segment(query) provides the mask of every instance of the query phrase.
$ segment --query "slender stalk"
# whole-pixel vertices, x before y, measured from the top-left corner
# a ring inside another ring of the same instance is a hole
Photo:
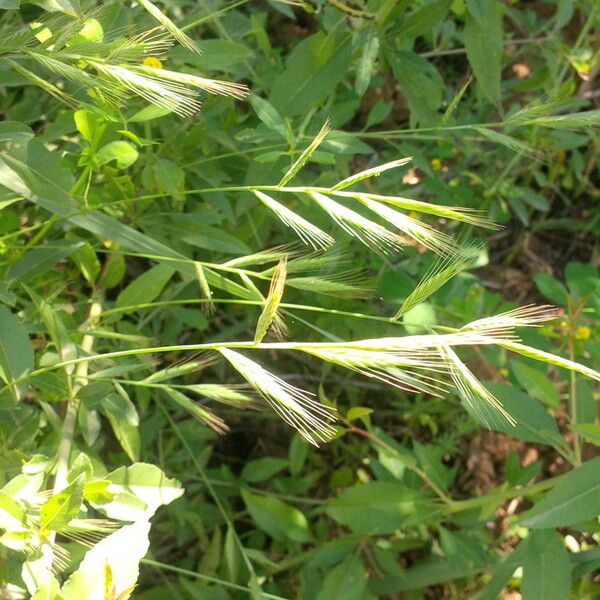
[[[504,46],[517,45],[522,45],[530,43],[538,44],[543,42],[554,41],[554,36],[542,36],[537,38],[523,38],[508,40],[504,42]],[[427,58],[451,55],[458,55],[466,53],[466,47],[459,47],[461,48],[456,48],[444,50],[436,50],[425,52],[418,54],[422,57]]]
[[[67,484],[67,477],[69,466],[69,461],[79,405],[78,392],[87,382],[89,362],[84,360],[78,362],[70,392],[65,417],[62,424],[60,441],[57,452],[57,464],[53,489],[53,494],[61,491]],[[85,323],[88,329],[103,309],[99,298],[94,298],[89,309],[88,317]],[[93,335],[87,334],[83,336],[81,347],[85,354],[91,353],[95,339]],[[68,368],[69,364],[64,366]]]
[[[250,588],[237,584],[196,572],[166,564],[161,562],[150,559],[142,559],[141,563],[158,568],[163,570],[172,572],[192,578],[198,579],[221,585],[233,589],[250,593],[253,591]],[[269,600],[288,600],[285,598],[265,592],[261,592],[262,597]]]
[[[254,567],[247,554],[245,548],[242,543],[235,530],[234,524],[222,503],[212,484],[185,438],[168,412],[160,402],[158,402],[159,407],[186,450],[199,473],[203,482],[213,499],[227,526],[233,533],[234,539],[250,575],[256,578]]]
[[[532,496],[544,492],[553,487],[559,482],[561,475],[553,478],[544,480],[540,482],[527,487],[516,487],[505,490],[494,491],[492,493],[464,500],[454,501],[445,509],[452,514],[474,509],[494,503],[501,503],[502,501],[521,496]]]
[[[567,345],[568,347],[569,360],[575,361],[575,335],[577,319],[582,306],[574,304],[570,295],[568,301],[568,308],[569,328]],[[575,374],[572,370],[570,373],[570,396],[569,400],[570,422],[572,425],[578,423],[578,404],[576,380]],[[581,447],[580,438],[577,432],[572,431],[573,439],[574,466],[581,464]]]

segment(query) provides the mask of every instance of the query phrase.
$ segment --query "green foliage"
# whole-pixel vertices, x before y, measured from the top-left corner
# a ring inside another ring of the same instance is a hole
[[[597,185],[597,5],[586,0],[530,3],[493,0],[194,2],[0,1],[0,500],[0,586],[7,597],[61,600],[92,598],[349,599],[445,597],[490,599],[518,589],[524,598],[589,599],[598,596],[600,489],[598,406],[600,279],[596,261],[600,223]]]

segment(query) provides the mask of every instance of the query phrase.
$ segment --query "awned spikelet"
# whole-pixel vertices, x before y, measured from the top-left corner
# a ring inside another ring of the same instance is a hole
[[[516,421],[504,408],[498,399],[486,388],[482,385],[449,345],[440,346],[442,355],[448,359],[452,379],[456,386],[460,396],[464,401],[484,424],[491,428],[496,417],[499,417],[507,423],[511,425],[515,425]]]
[[[423,278],[405,300],[400,308],[393,318],[397,319],[419,304],[423,302],[457,274],[473,265],[481,249],[475,246],[464,248],[460,254],[443,259],[438,260],[427,272]]]
[[[557,308],[549,305],[527,305],[494,316],[476,320],[462,327],[460,331],[478,331],[489,335],[491,332],[498,333],[513,334],[516,327],[527,327],[538,326],[556,318],[558,314]]]
[[[269,329],[273,327],[275,333],[278,337],[282,337],[286,334],[287,329],[281,318],[278,318],[278,308],[283,296],[287,271],[286,267],[287,263],[287,257],[283,257],[279,262],[273,274],[267,298],[257,324],[254,340],[255,344],[261,342]]]
[[[436,350],[432,351],[426,349],[419,352],[402,351],[394,352],[388,352],[384,349],[364,349],[351,342],[346,345],[316,346],[301,346],[299,349],[320,359],[343,367],[361,374],[367,377],[376,379],[400,389],[413,393],[422,392],[438,396],[447,391],[447,385],[437,377],[426,373],[441,374],[446,373],[446,366]]]
[[[440,231],[429,225],[396,210],[383,203],[363,197],[359,198],[367,208],[392,225],[405,235],[409,237],[423,246],[441,256],[454,256],[459,250],[458,244],[452,237]]]
[[[183,31],[173,23],[171,19],[161,11],[158,7],[148,0],[137,0],[140,5],[155,19],[183,46],[194,52],[201,53],[200,49],[196,43]]]
[[[148,66],[139,65],[131,68],[144,75],[159,78],[163,83],[167,82],[184,87],[189,86],[203,90],[211,94],[232,97],[236,99],[242,99],[250,93],[246,85],[233,82],[206,78],[190,74],[163,69],[158,69]]]
[[[304,165],[310,158],[314,152],[323,141],[331,130],[330,121],[326,121],[309,145],[294,162],[282,178],[278,184],[280,187],[286,185],[290,180],[294,178]]]
[[[386,171],[406,164],[412,160],[412,157],[408,157],[399,159],[370,168],[355,174],[341,181],[330,188],[333,191],[344,189],[368,178],[376,177]]]
[[[299,388],[290,385],[266,370],[262,366],[236,351],[225,348],[219,348],[220,352],[240,374],[260,395],[283,420],[296,429],[306,440],[315,445],[330,440],[335,434],[335,428],[331,425],[336,419],[336,410],[315,400],[313,395]]]
[[[350,235],[360,241],[376,253],[391,254],[399,250],[402,246],[402,240],[398,235],[375,222],[344,206],[325,195],[319,192],[311,191],[310,195],[331,218]]]
[[[266,194],[258,190],[253,190],[256,197],[275,213],[282,222],[293,230],[304,243],[311,246],[314,250],[324,249],[334,244],[334,239],[326,233],[299,215]]]

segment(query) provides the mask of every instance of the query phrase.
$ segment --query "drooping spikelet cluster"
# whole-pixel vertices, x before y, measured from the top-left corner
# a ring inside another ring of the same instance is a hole
[[[436,333],[332,343],[290,343],[266,344],[270,348],[299,351],[409,392],[441,396],[449,392],[451,381],[461,398],[484,423],[489,424],[498,419],[513,425],[514,420],[501,403],[477,378],[459,357],[455,348],[494,345],[508,347],[518,345],[515,327],[535,326],[555,318],[556,312],[549,306],[526,306],[526,307],[475,321],[456,331],[443,334]],[[221,353],[283,420],[295,428],[311,443],[326,441],[336,433],[333,424],[336,418],[335,410],[319,402],[306,391],[290,385],[241,353],[227,348],[219,348]]]

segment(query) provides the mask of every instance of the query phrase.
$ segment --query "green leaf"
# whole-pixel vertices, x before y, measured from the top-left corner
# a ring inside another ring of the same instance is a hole
[[[150,105],[137,112],[127,119],[127,122],[131,123],[140,122],[145,122],[159,118],[167,115],[172,112],[168,109],[162,107],[154,105]]]
[[[274,538],[280,540],[289,540],[301,543],[312,541],[312,536],[308,528],[307,518],[297,509],[272,496],[263,496],[252,493],[246,490],[242,490],[241,494],[252,518],[258,527]]]
[[[288,460],[274,457],[264,457],[250,461],[245,464],[241,474],[242,479],[243,479],[249,483],[256,483],[264,481],[272,477],[283,470],[288,466]]]
[[[111,502],[93,503],[95,507],[104,512],[108,517],[120,520],[133,521],[150,518],[160,506],[168,504],[180,497],[184,491],[177,479],[170,479],[155,465],[144,463],[137,463],[128,467],[121,467],[103,477],[110,482],[105,491],[114,496]]]
[[[543,406],[511,385],[486,383],[485,385],[501,403],[505,409],[517,422],[514,426],[501,419],[490,415],[490,425],[493,430],[506,433],[514,438],[534,443],[555,445],[560,444],[562,440],[555,419],[549,415]],[[464,407],[469,410],[468,404]],[[477,415],[472,414],[476,420]]]
[[[83,490],[85,479],[82,473],[74,481],[61,491],[53,495],[44,503],[40,509],[40,529],[43,531],[58,531],[64,527],[73,519],[78,515],[83,501]]]
[[[402,22],[396,33],[400,38],[414,38],[424,34],[430,32],[432,28],[443,20],[451,5],[454,0],[438,0],[438,1],[414,12]]]
[[[464,41],[468,59],[477,81],[486,97],[497,106],[500,102],[501,94],[500,90],[503,47],[503,16],[504,8],[502,3],[497,0],[479,0],[469,5],[480,5],[475,15],[469,12],[466,17],[464,33]],[[486,18],[479,20],[484,13]]]
[[[96,112],[89,110],[82,109],[75,111],[73,116],[77,130],[87,141],[92,141],[100,132],[99,138],[101,134],[100,130],[102,123],[101,117]]]
[[[14,9],[18,9],[20,6],[20,0],[0,0],[0,10]]]
[[[83,245],[83,241],[78,241],[74,242],[65,240],[58,240],[50,244],[32,248],[31,250],[26,251],[20,259],[11,264],[7,275],[7,279],[13,287],[17,283],[28,282],[41,275],[47,275],[48,271],[60,261],[69,256]]]
[[[540,293],[553,302],[561,306],[567,306],[568,302],[568,292],[562,283],[547,273],[536,273],[533,277],[535,283]]]
[[[591,264],[578,262],[569,262],[565,269],[565,278],[570,291],[575,296],[581,298],[595,294],[600,294],[600,276],[597,269]]]
[[[19,319],[4,306],[0,306],[0,376],[8,384],[34,369],[34,354],[27,331],[24,326],[20,323]]]
[[[482,25],[484,25],[487,19],[493,18],[493,0],[464,0],[469,13],[476,21]]]
[[[26,509],[20,505],[18,501],[13,498],[4,491],[0,490],[0,528],[10,531],[15,530],[20,530],[25,527],[26,515]]]
[[[403,316],[403,325],[407,332],[412,335],[422,333],[432,326],[437,325],[437,320],[434,307],[431,303],[424,302],[409,309]]]
[[[368,88],[370,83],[375,66],[375,63],[379,53],[379,39],[375,28],[368,28],[366,35],[366,39],[362,45],[361,54],[356,66],[355,87],[355,91],[358,96],[362,96]]]
[[[138,427],[139,421],[137,412],[134,405],[130,401],[120,394],[112,393],[102,399],[101,404],[101,409],[103,413],[108,419],[111,424],[114,433],[122,447],[132,462],[139,460],[140,446],[140,437]]]
[[[159,263],[136,278],[118,295],[116,302],[116,307],[133,306],[148,303],[153,301],[158,297],[173,275],[175,271],[173,268]]]
[[[2,121],[0,124],[0,142],[11,141],[28,142],[34,135],[34,134],[30,127],[18,121]]]
[[[581,424],[575,424],[569,425],[570,429],[586,440],[600,447],[600,425],[593,424],[589,423],[583,423]]]
[[[220,39],[216,39],[199,40],[198,45],[202,51],[201,54],[194,52],[182,47],[173,48],[170,55],[188,64],[198,67],[209,72],[214,71],[218,72],[234,70],[236,66],[253,57],[253,52],[251,48],[243,44],[227,40]]]
[[[286,136],[286,125],[284,119],[274,107],[266,100],[254,94],[251,94],[248,99],[258,117],[268,129],[275,131],[281,135],[285,140]]]
[[[49,303],[39,297],[35,292],[24,285],[26,290],[34,302],[51,338],[60,360],[64,361],[76,358],[77,354],[77,350],[75,345],[70,336],[69,332],[60,315]]]
[[[559,395],[552,381],[541,371],[519,360],[510,360],[510,366],[511,370],[522,387],[533,397],[547,405],[554,408],[558,407],[560,400]]]
[[[426,587],[444,583],[450,580],[462,578],[477,574],[483,570],[483,566],[466,557],[455,557],[448,559],[442,559],[426,560],[418,563],[412,567],[403,571],[401,576],[395,574],[372,579],[368,583],[368,590],[378,597],[386,597],[396,592],[412,590],[422,590]]]
[[[320,32],[300,42],[291,53],[288,58],[285,71],[278,76],[273,85],[271,93],[271,103],[282,116],[295,116],[305,113],[308,107],[316,107],[336,86],[347,74],[351,57],[351,44],[347,35],[336,35],[332,33],[327,36]]]
[[[526,542],[526,547],[523,564],[523,577],[521,585],[521,592],[524,599],[531,600],[568,600],[571,586],[571,578],[569,556],[560,536],[552,530],[533,530]]]
[[[360,559],[357,554],[352,554],[346,557],[344,561],[329,571],[317,596],[317,600],[363,600],[365,596],[366,586],[367,581],[364,567]]]
[[[118,140],[109,143],[105,145],[95,154],[95,158],[100,166],[104,165],[114,160],[118,169],[125,169],[132,165],[137,159],[139,155],[134,145],[128,142]]]
[[[100,272],[101,266],[95,251],[90,243],[84,243],[81,247],[77,248],[72,254],[70,258],[75,263],[90,286],[93,286]]]
[[[336,497],[327,501],[327,514],[340,523],[350,527],[355,533],[372,534],[390,533],[408,524],[415,525],[428,523],[435,519],[439,511],[428,499],[423,493],[406,487],[398,483],[373,481],[358,485],[348,488]]]
[[[290,473],[293,475],[298,475],[302,470],[308,456],[309,447],[300,435],[296,433],[291,440],[288,453],[289,467]]]
[[[424,58],[413,52],[405,51],[393,51],[389,49],[384,53],[400,86],[402,92],[405,96],[410,108],[410,126],[414,127],[420,124],[428,125],[437,121],[438,117],[437,113],[442,103],[444,88],[444,83],[435,66]]]
[[[551,528],[575,524],[588,519],[596,518],[600,513],[600,458],[596,458],[585,463],[561,477],[559,483],[531,509],[521,515],[521,522],[523,526],[538,529]]]
[[[217,252],[231,254],[247,254],[251,252],[250,248],[244,243],[234,236],[218,228],[206,225],[194,224],[193,230],[183,229],[178,232],[178,237],[182,240],[191,245],[201,248]]]

